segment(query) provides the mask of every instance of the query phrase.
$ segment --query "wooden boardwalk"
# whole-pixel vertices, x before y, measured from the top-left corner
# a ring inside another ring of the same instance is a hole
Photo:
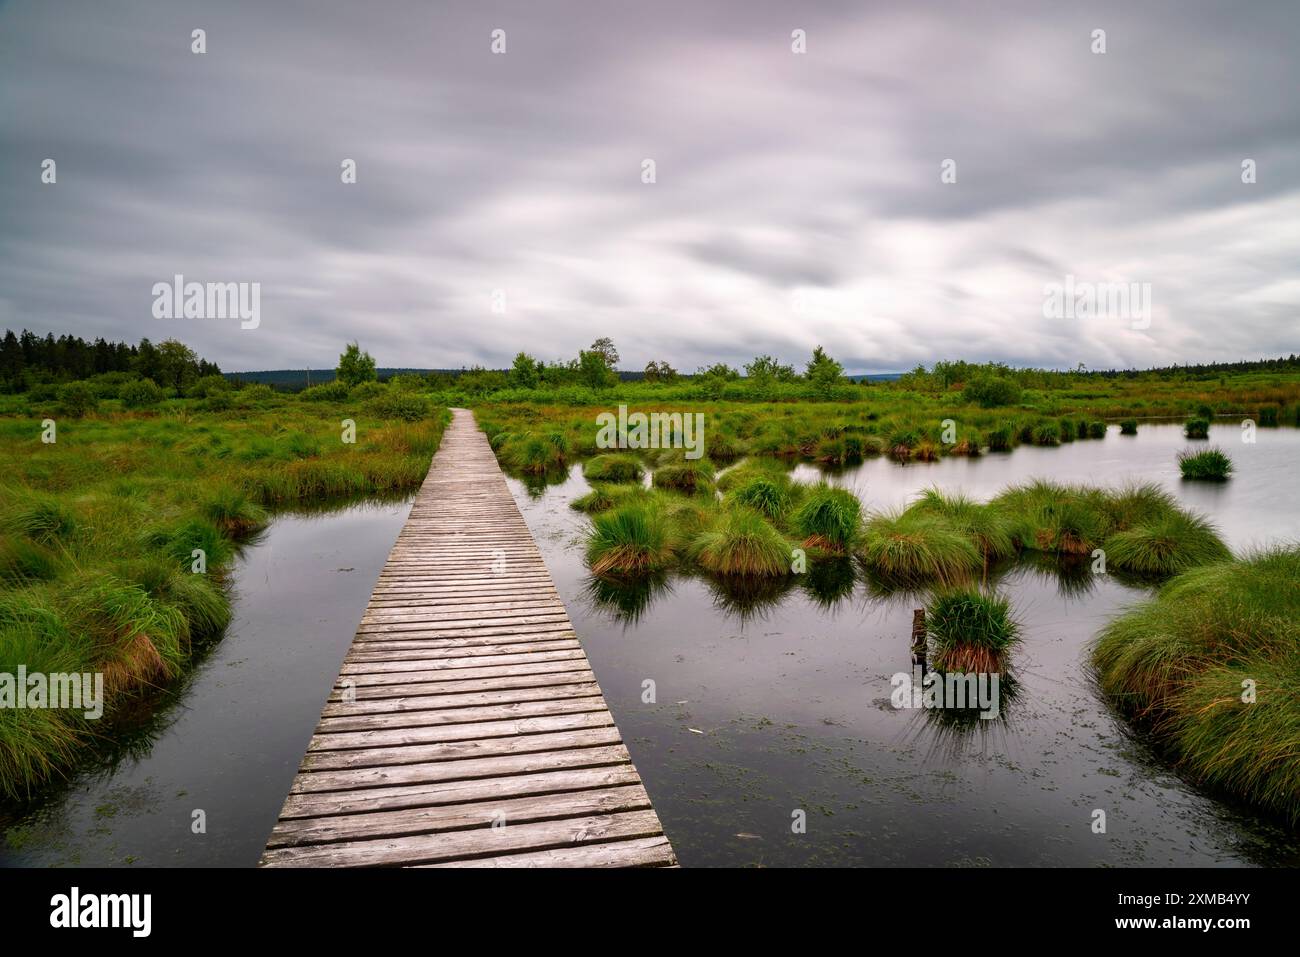
[[[454,410],[451,424],[382,572],[262,859],[262,866],[673,866],[675,857],[605,701],[551,578],[485,438],[467,410]]]

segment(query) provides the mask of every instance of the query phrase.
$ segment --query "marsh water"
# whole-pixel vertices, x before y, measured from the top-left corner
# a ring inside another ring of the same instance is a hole
[[[233,571],[233,619],[223,638],[212,646],[183,684],[148,704],[148,714],[111,734],[114,742],[93,766],[25,808],[0,808],[0,864],[15,866],[252,866],[261,855],[379,572],[409,512],[409,502],[353,506],[323,513],[279,515],[258,542],[243,549]],[[202,820],[204,832],[196,833],[195,820]]]
[[[1005,570],[998,583],[1023,624],[1024,640],[1014,654],[1015,695],[1003,704],[1004,720],[955,727],[930,711],[893,708],[891,676],[911,671],[910,631],[919,596],[881,596],[831,567],[769,594],[740,594],[702,578],[672,577],[637,593],[592,590],[579,546],[587,521],[567,504],[589,488],[576,467],[562,483],[530,489],[512,479],[512,487],[580,634],[600,684],[683,866],[904,865],[996,866],[1007,865],[1138,866],[1300,864],[1300,835],[1196,790],[1173,773],[1112,713],[1094,688],[1087,665],[1087,646],[1104,624],[1148,591],[1110,575],[1057,574],[1054,566],[1023,565]],[[798,479],[825,479],[852,489],[870,510],[902,506],[930,484],[983,499],[1030,477],[1117,486],[1131,479],[1159,482],[1185,505],[1211,515],[1234,550],[1300,537],[1300,499],[1293,493],[1300,464],[1300,430],[1260,430],[1254,444],[1244,444],[1237,424],[1215,426],[1210,439],[1230,452],[1238,469],[1226,484],[1186,483],[1179,478],[1175,454],[1188,445],[1178,425],[1144,425],[1137,436],[1120,436],[1113,426],[1105,439],[904,466],[880,457],[831,475],[804,464],[792,470]],[[655,704],[643,703],[645,681],[654,681]],[[1105,811],[1105,833],[1094,833],[1095,810]],[[807,823],[805,833],[793,832],[798,811]]]
[[[1058,575],[1053,567],[1022,565],[1003,570],[998,584],[1013,602],[1026,634],[1012,661],[1017,686],[999,721],[954,726],[925,711],[898,711],[890,704],[891,675],[911,670],[909,635],[917,596],[877,594],[845,566],[822,565],[775,591],[741,594],[704,579],[673,575],[637,591],[594,591],[582,562],[583,517],[567,505],[588,487],[576,467],[561,482],[533,488],[509,481],[577,628],[604,693],[683,865],[1293,865],[1300,862],[1298,835],[1186,784],[1112,713],[1091,685],[1085,649],[1099,628],[1147,589],[1106,575]],[[234,621],[183,685],[160,697],[87,769],[27,807],[0,809],[0,863],[13,866],[253,865],[262,850],[383,562],[410,508],[402,502],[277,518],[260,541],[244,550],[233,571]],[[798,479],[826,479],[853,489],[869,509],[899,506],[930,484],[984,498],[1030,476],[1117,486],[1130,478],[1160,482],[1187,505],[1212,516],[1233,549],[1300,537],[1300,500],[1293,494],[1300,463],[1300,430],[1260,429],[1255,444],[1243,444],[1236,425],[1214,426],[1212,439],[1233,454],[1237,473],[1221,486],[1180,482],[1174,456],[1186,444],[1177,425],[1144,425],[1137,437],[1109,436],[1052,448],[904,466],[879,458],[829,476],[806,464],[793,468]],[[1106,833],[1093,833],[1094,811],[1106,811]],[[645,681],[654,681],[655,703],[643,702]],[[797,811],[807,820],[803,834],[791,830]],[[202,811],[206,833],[194,833],[195,811]]]

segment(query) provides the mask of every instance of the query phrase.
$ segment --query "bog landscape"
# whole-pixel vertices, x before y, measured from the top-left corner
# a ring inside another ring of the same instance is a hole
[[[342,647],[297,628],[273,633],[276,600],[255,587],[284,527],[309,526],[313,542],[362,543],[352,567],[280,570],[305,608],[330,600],[347,573],[361,605],[456,410],[487,443],[543,555],[678,860],[685,864],[883,864],[914,859],[908,832],[924,827],[927,863],[1277,863],[1294,860],[1300,772],[1300,700],[1294,692],[1300,631],[1300,547],[1278,531],[1294,526],[1293,468],[1300,448],[1300,359],[1124,373],[1056,372],[944,361],[885,380],[851,380],[821,347],[798,370],[769,356],[682,376],[662,361],[622,377],[611,338],[549,364],[520,352],[509,371],[378,375],[372,356],[349,343],[329,381],[290,391],[219,371],[176,340],[130,346],[8,334],[0,351],[4,364],[0,673],[83,677],[89,711],[53,705],[72,688],[9,679],[0,689],[0,765],[6,858],[23,863],[183,863],[205,860],[213,845],[186,841],[191,803],[238,830],[219,860],[254,863],[289,786],[326,678],[300,695],[215,690],[289,652],[331,675]],[[517,670],[548,695],[565,677],[567,646],[511,586],[478,611],[517,637],[468,663]],[[180,718],[215,692],[299,732],[246,738]],[[162,790],[202,752],[227,766],[201,798]],[[511,581],[506,550],[463,547],[438,563]],[[419,731],[447,705],[419,701],[354,728]],[[387,739],[359,742],[354,767],[411,764]],[[225,653],[231,628],[272,644]],[[352,785],[336,787],[360,802],[355,819],[384,818]],[[453,674],[455,690],[476,691],[490,670]],[[485,735],[513,707],[459,727]],[[434,651],[387,655],[432,669]],[[267,761],[256,786],[234,769]],[[1028,846],[1023,835],[1043,830],[1052,840]],[[857,839],[882,826],[897,839]],[[570,707],[524,711],[571,716]]]
[[[966,948],[997,888],[1007,940],[1077,941],[1093,930],[1283,928],[1290,919],[1286,875],[1300,860],[1300,9],[1293,0],[1032,3],[581,1],[0,3],[0,881],[21,930],[312,944],[438,927],[507,929],[536,940],[557,914],[581,913],[584,936],[631,940],[692,904],[744,895],[762,912],[856,915],[879,940],[924,934]],[[463,872],[563,868],[554,880]]]

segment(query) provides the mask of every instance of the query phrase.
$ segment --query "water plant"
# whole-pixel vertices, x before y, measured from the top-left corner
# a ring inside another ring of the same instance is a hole
[[[1184,426],[1184,434],[1189,439],[1201,439],[1208,438],[1210,422],[1209,418],[1205,417],[1196,417],[1188,420]]]
[[[781,576],[791,572],[791,544],[759,512],[745,507],[728,508],[717,521],[693,540],[688,550],[689,557],[705,570],[719,574],[747,576]]]
[[[1173,508],[1158,516],[1111,535],[1105,542],[1104,551],[1109,565],[1143,575],[1168,576],[1201,565],[1228,560],[1232,555],[1208,519]]]
[[[658,571],[669,565],[674,557],[673,539],[662,509],[649,502],[631,502],[593,516],[586,544],[587,562],[593,574],[637,574]]]
[[[1007,654],[1020,637],[1020,626],[1012,616],[1009,599],[972,588],[960,588],[940,591],[928,605],[926,620],[931,646],[932,662],[942,671],[981,674],[999,673],[1005,669]]]
[[[971,540],[949,523],[943,516],[915,509],[898,513],[876,514],[869,519],[860,556],[870,570],[890,582],[905,583],[937,582],[950,584],[967,580],[981,568],[984,559]]]
[[[1133,418],[1126,418],[1120,421],[1120,435],[1136,435],[1138,431],[1138,421]]]
[[[587,459],[583,466],[584,477],[591,482],[634,482],[640,480],[644,471],[639,461],[632,455],[609,453]]]
[[[820,482],[807,491],[791,519],[792,526],[800,537],[805,548],[835,554],[845,554],[857,541],[862,519],[860,502],[852,492]]]
[[[1178,464],[1183,479],[1198,480],[1221,481],[1228,479],[1233,469],[1233,464],[1229,456],[1219,448],[1214,447],[1200,451],[1185,450],[1178,454]]]

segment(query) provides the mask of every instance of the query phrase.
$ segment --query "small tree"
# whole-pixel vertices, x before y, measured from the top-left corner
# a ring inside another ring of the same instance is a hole
[[[336,378],[349,388],[353,387],[363,382],[376,380],[376,368],[374,359],[368,353],[361,350],[356,341],[349,343],[339,358],[339,364],[336,370]]]
[[[818,393],[824,396],[829,396],[840,382],[843,374],[843,365],[826,354],[820,345],[815,348],[813,355],[806,367],[806,378],[814,387]]]
[[[679,378],[678,372],[666,361],[659,362],[652,359],[645,367],[644,378],[645,382],[668,383],[676,382]]]
[[[619,354],[612,341],[609,337],[601,337],[594,341],[589,351],[601,354],[608,369],[612,371],[616,369],[620,359]]]
[[[195,352],[176,339],[167,339],[157,345],[158,372],[165,387],[180,392],[197,378],[198,360]]]
[[[509,376],[511,385],[517,388],[534,389],[539,384],[542,365],[539,361],[521,351],[516,356]]]
[[[794,380],[796,376],[792,366],[782,364],[775,358],[769,355],[756,356],[753,361],[745,365],[745,374],[757,384],[767,384],[774,381],[788,382]]]
[[[605,355],[593,349],[580,352],[578,362],[578,379],[582,384],[592,388],[608,388],[617,382],[617,376],[609,364]]]

